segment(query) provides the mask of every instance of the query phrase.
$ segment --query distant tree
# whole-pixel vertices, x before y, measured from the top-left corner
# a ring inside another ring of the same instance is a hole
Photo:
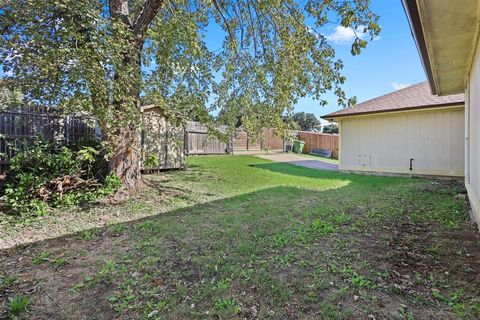
[[[293,121],[298,124],[300,130],[305,131],[311,131],[318,130],[321,128],[321,124],[318,118],[313,114],[312,113],[298,112],[293,115]]]
[[[333,134],[337,134],[339,133],[339,129],[337,124],[333,123],[329,123],[331,124],[324,125],[323,128],[323,133]]]
[[[228,125],[234,128],[238,128],[242,126],[242,115],[239,111],[241,110],[237,110],[237,112],[227,112],[226,110],[222,109],[221,109],[218,114],[216,119],[218,124],[223,125]]]

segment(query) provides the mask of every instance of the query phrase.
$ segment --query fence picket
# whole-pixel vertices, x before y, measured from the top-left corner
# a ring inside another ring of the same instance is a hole
[[[329,134],[309,132],[303,131],[299,131],[297,135],[297,139],[304,141],[305,143],[303,151],[306,154],[310,153],[314,149],[324,149],[332,151],[332,158],[338,159],[339,147],[339,136],[336,134]]]
[[[90,124],[92,118],[81,115],[77,115],[66,117],[58,112],[47,108],[37,107],[23,107],[25,108],[11,109],[7,110],[0,113],[0,172],[6,171],[10,160],[14,154],[14,150],[22,146],[26,140],[30,141],[42,137],[48,140],[56,140],[62,143],[69,143],[78,141],[87,136],[95,136],[95,127]],[[78,126],[83,129],[74,135],[67,135],[67,132],[77,130]],[[67,118],[74,119],[73,123],[67,120]]]

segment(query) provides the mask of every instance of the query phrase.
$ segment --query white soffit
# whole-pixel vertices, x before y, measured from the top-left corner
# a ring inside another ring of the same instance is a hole
[[[475,50],[479,28],[479,18],[480,0],[417,0],[418,8],[427,49],[427,53],[430,61],[434,84],[438,95],[446,95],[464,92],[465,83],[465,79],[471,64]]]

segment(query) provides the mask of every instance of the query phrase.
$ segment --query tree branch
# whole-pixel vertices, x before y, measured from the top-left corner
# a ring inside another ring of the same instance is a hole
[[[229,35],[229,37],[233,46],[236,52],[237,51],[238,51],[234,35],[230,28],[230,25],[227,19],[224,15],[221,7],[216,0],[213,0],[213,3],[215,7],[223,21]]]
[[[128,0],[109,0],[109,2],[110,14],[112,18],[121,20],[121,21],[127,25],[127,26],[132,27],[132,24],[130,19],[130,15],[128,3]]]
[[[140,6],[139,10],[135,14],[133,26],[134,26],[134,32],[136,36],[143,40],[143,39],[150,24],[156,16],[164,4],[164,0],[145,0],[144,4]]]

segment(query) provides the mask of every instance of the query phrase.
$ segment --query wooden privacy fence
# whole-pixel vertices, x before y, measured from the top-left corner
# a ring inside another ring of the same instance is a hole
[[[285,142],[283,138],[275,134],[274,129],[270,128],[266,129],[263,129],[262,133],[259,139],[255,140],[245,131],[241,130],[237,132],[233,139],[233,151],[258,151],[267,149],[270,150],[284,150],[285,146]]]
[[[95,125],[92,118],[85,116],[64,116],[57,111],[49,108],[39,107],[23,107],[15,109],[9,109],[0,113],[0,172],[3,172],[7,167],[11,158],[14,154],[15,150],[40,138],[58,141],[62,143],[71,143],[76,142],[87,136],[95,136]]]
[[[311,152],[312,149],[324,149],[332,151],[332,158],[338,159],[339,147],[339,136],[336,134],[331,134],[317,133],[302,131],[297,132],[297,139],[305,142],[305,147],[304,145],[303,153],[307,154]]]
[[[162,169],[183,167],[184,155],[195,155],[222,154],[240,151],[262,151],[266,149],[274,151],[286,151],[290,143],[289,139],[276,135],[274,129],[264,129],[259,139],[255,140],[244,130],[239,130],[226,141],[211,135],[207,126],[195,121],[188,121],[185,127],[178,125],[171,124],[160,109],[153,106],[142,106],[144,127],[142,134],[142,161],[155,154],[160,162],[158,167]],[[54,109],[39,107],[22,107],[22,108],[6,110],[0,113],[0,173],[6,169],[15,150],[40,138],[57,141],[66,144],[76,142],[87,136],[100,137],[101,133],[97,128],[95,118],[83,115],[65,115]],[[333,156],[338,158],[338,136],[305,132],[293,132],[289,134],[307,142],[304,149],[307,154],[313,148],[329,149],[333,151]],[[217,128],[222,134],[227,132],[227,126],[221,126]]]
[[[231,138],[229,142],[223,141],[217,138],[210,136],[208,127],[204,125],[199,122],[193,121],[188,121],[186,126],[184,143],[185,151],[187,155],[198,155],[219,154],[223,154],[227,152],[232,146]],[[220,132],[225,133],[227,128],[225,126],[221,126],[217,128]]]
[[[285,142],[283,138],[276,135],[273,129],[264,129],[260,139],[254,140],[246,131],[242,130],[237,131],[233,136],[229,138],[227,142],[217,138],[209,134],[208,127],[199,122],[189,121],[187,123],[185,135],[185,150],[187,155],[194,155],[221,154],[239,151],[260,151],[265,149],[274,150],[284,150],[285,146]],[[224,126],[220,126],[216,128],[222,133],[226,133],[228,127]]]

